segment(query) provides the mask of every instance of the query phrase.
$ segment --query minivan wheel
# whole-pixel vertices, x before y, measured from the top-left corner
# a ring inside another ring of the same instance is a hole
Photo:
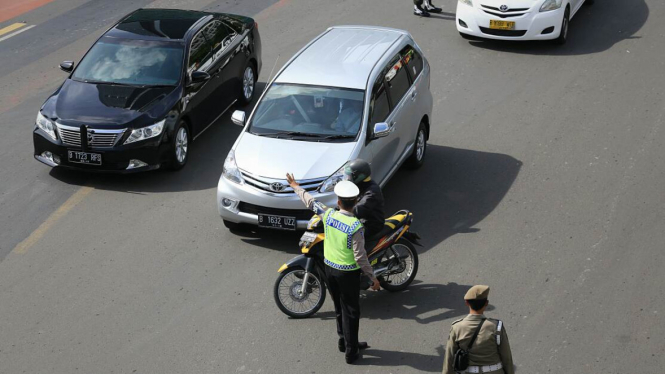
[[[183,168],[187,162],[189,153],[189,142],[190,138],[187,126],[184,122],[181,122],[175,130],[173,140],[171,146],[171,153],[172,151],[170,166],[170,170],[179,170]]]
[[[421,121],[414,143],[414,148],[412,154],[407,161],[407,167],[411,169],[418,169],[423,165],[426,154],[427,146],[427,131],[425,123]]]
[[[242,80],[242,91],[240,97],[240,101],[242,105],[246,105],[250,103],[253,99],[254,95],[256,80],[257,79],[255,70],[252,62],[248,62],[248,63],[243,72]]]

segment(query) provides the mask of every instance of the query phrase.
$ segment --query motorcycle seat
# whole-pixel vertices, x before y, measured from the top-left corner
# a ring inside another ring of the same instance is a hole
[[[401,210],[396,213],[390,217],[385,220],[384,225],[382,229],[379,233],[368,239],[368,241],[373,241],[378,240],[402,227],[407,221],[407,217],[409,216],[410,212],[405,210]]]

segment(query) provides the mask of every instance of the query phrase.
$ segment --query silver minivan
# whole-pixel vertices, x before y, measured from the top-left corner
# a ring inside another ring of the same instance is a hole
[[[276,75],[247,119],[244,112],[236,111],[232,117],[233,122],[245,127],[226,158],[218,185],[217,200],[219,212],[226,226],[233,229],[241,223],[286,230],[305,229],[312,212],[307,210],[285,180],[286,173],[291,171],[302,186],[327,206],[335,206],[334,185],[341,179],[344,165],[350,160],[361,158],[371,163],[373,179],[383,187],[402,164],[417,169],[424,161],[430,129],[433,100],[430,90],[430,67],[420,48],[407,31],[371,26],[339,26],[330,28],[313,40],[293,57]]]

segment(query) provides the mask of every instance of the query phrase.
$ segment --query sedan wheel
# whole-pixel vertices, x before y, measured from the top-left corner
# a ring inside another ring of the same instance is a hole
[[[186,163],[188,158],[189,142],[189,138],[188,129],[184,123],[177,128],[173,142],[173,154],[171,164],[171,169],[178,170],[182,168]]]
[[[251,102],[253,98],[254,91],[255,89],[256,77],[253,66],[250,62],[247,66],[244,71],[242,79],[242,100],[243,104],[247,104]]]
[[[569,30],[569,11],[567,8],[566,10],[563,17],[561,29],[559,37],[553,41],[557,44],[562,45],[566,43]]]

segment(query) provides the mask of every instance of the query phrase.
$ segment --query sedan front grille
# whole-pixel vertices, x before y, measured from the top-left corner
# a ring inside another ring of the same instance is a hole
[[[484,27],[480,27],[481,32],[485,34],[498,36],[511,37],[520,37],[525,35],[527,31],[525,30],[503,30],[486,28]]]
[[[246,184],[247,184],[262,191],[278,194],[292,194],[295,193],[285,180],[274,179],[256,176],[245,171],[241,171],[241,173]],[[327,178],[327,177],[297,181],[301,186],[304,189],[309,192],[316,191]]]
[[[119,138],[125,130],[108,130],[88,129],[88,146],[92,148],[109,148],[114,146]],[[77,147],[81,147],[81,138],[80,129],[73,127],[61,125],[57,125],[58,132],[62,142],[66,145]]]
[[[510,18],[523,16],[530,8],[516,8],[508,9],[504,11],[498,8],[490,6],[481,5],[483,11],[486,13],[502,18]]]

